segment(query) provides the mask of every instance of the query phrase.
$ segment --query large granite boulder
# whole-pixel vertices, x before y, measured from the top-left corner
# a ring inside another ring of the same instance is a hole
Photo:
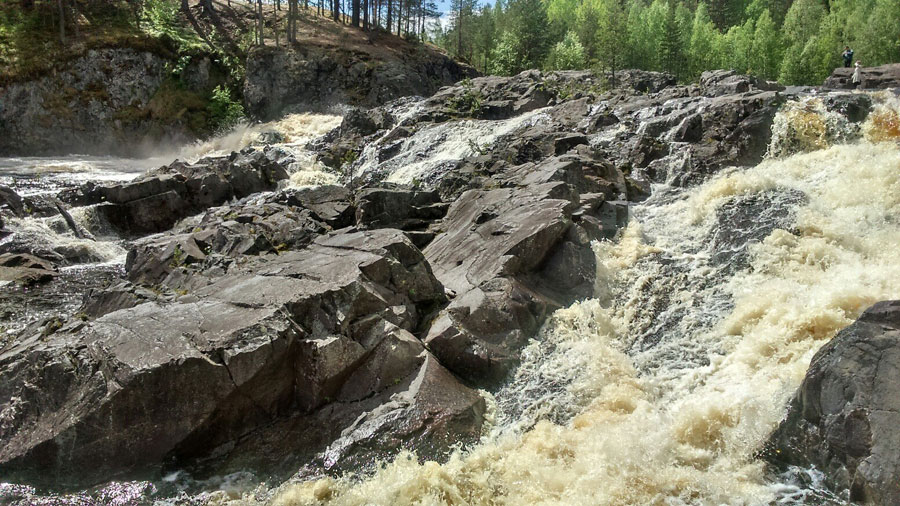
[[[441,369],[411,332],[418,331],[429,314],[445,302],[444,290],[420,252],[397,230],[379,230],[323,236],[303,250],[259,257],[225,273],[205,287],[181,295],[172,302],[148,301],[101,316],[91,322],[73,319],[57,331],[22,339],[0,353],[0,478],[58,486],[91,484],[113,478],[157,473],[164,464],[180,466],[210,458],[221,462],[241,440],[272,441],[247,460],[265,461],[267,452],[304,454],[313,451],[360,455],[378,450],[377,441],[419,441],[437,454],[455,440],[457,431],[478,437],[484,401]],[[305,436],[294,440],[264,434],[266,428],[290,419]],[[258,472],[286,472],[270,461],[272,467]],[[334,410],[345,410],[342,417],[330,417]],[[445,395],[453,395],[453,402],[442,403]]]
[[[779,465],[815,466],[825,473],[827,485],[838,491],[849,489],[851,502],[885,505],[900,503],[900,411],[900,301],[885,301],[876,304],[865,311],[855,323],[841,331],[813,357],[809,370],[790,407],[786,418],[770,438],[768,456]]]

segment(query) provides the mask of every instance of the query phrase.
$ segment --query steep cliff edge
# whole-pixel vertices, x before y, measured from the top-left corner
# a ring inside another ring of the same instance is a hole
[[[230,124],[239,114],[231,114],[223,121],[221,108],[243,106],[249,119],[272,119],[289,110],[323,109],[338,104],[374,106],[404,95],[430,95],[440,87],[474,75],[472,68],[458,64],[431,45],[407,41],[391,34],[367,32],[321,17],[301,15],[296,42],[286,46],[283,33],[274,31],[285,24],[285,11],[266,6],[266,35],[262,45],[248,43],[255,21],[250,5],[215,3],[215,13],[206,12],[200,2],[190,1],[195,24],[189,23],[182,11],[169,11],[167,20],[148,20],[146,11],[139,21],[117,19],[114,29],[99,26],[112,21],[82,12],[80,33],[60,44],[52,25],[29,23],[27,16],[18,20],[16,40],[0,31],[0,128],[6,135],[0,136],[0,155],[23,155],[83,153],[146,156],[159,148],[207,137]],[[33,47],[47,47],[46,52],[35,51]],[[31,16],[38,20],[42,12],[36,11]]]

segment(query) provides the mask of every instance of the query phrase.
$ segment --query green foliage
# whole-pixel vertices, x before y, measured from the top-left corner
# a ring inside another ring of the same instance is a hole
[[[752,42],[751,53],[750,72],[762,78],[774,80],[778,78],[779,67],[782,57],[781,42],[780,37],[768,10],[765,10],[756,23],[755,35]]]
[[[728,68],[791,84],[819,84],[840,63],[840,53],[845,45],[851,46],[866,66],[900,61],[900,0],[670,0],[509,0],[496,2],[494,7],[463,9],[465,26],[459,41],[460,32],[446,33],[438,30],[438,42],[454,54],[456,46],[484,72],[511,75],[529,68],[553,69],[595,67],[608,72],[629,68],[671,72],[681,81],[695,80],[705,69]]]
[[[217,86],[213,91],[208,104],[207,109],[209,120],[209,127],[214,131],[225,131],[233,127],[240,121],[244,119],[245,113],[241,103],[233,99],[228,88],[221,86]]]
[[[512,75],[519,71],[521,67],[519,62],[520,46],[520,42],[516,36],[510,31],[504,31],[499,38],[498,42],[492,52],[492,61],[491,72],[502,75]]]
[[[551,42],[546,37],[549,25],[543,0],[511,0],[508,5],[509,26],[519,42],[518,47],[518,57],[517,66],[520,71],[529,68],[538,68],[545,58]]]
[[[557,43],[551,50],[548,56],[545,68],[556,70],[567,70],[580,69],[584,68],[586,62],[584,46],[582,45],[574,31],[569,31],[563,40]]]
[[[473,88],[471,80],[467,78],[460,83],[463,88],[463,93],[450,99],[447,104],[448,111],[454,116],[465,117],[476,117],[481,112],[483,97],[479,91]]]
[[[178,46],[180,53],[204,47],[203,41],[190,26],[185,26],[179,15],[179,5],[176,0],[144,0],[140,17],[140,29],[149,36],[168,38]]]

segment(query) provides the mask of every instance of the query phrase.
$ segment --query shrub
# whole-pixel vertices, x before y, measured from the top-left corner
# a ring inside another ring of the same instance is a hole
[[[215,131],[220,132],[231,129],[240,121],[244,119],[245,115],[244,109],[240,102],[233,99],[229,89],[222,86],[217,86],[213,91],[207,109],[209,117],[210,128]]]

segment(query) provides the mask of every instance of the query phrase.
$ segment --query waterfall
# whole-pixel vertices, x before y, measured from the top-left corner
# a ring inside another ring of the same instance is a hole
[[[557,311],[523,354],[523,362],[509,385],[492,395],[497,411],[494,426],[475,449],[455,453],[446,464],[422,463],[405,453],[361,481],[348,478],[284,485],[272,503],[279,506],[314,504],[509,504],[761,504],[841,501],[822,490],[799,488],[784,477],[771,476],[755,454],[779,422],[818,348],[875,301],[900,297],[900,259],[895,250],[900,241],[900,148],[892,139],[897,106],[884,97],[862,129],[864,136],[854,143],[813,104],[790,104],[781,111],[775,126],[794,130],[789,144],[774,144],[770,158],[754,168],[727,170],[702,185],[688,189],[657,187],[652,198],[633,208],[633,221],[614,242],[595,243],[599,266],[596,297]]]

